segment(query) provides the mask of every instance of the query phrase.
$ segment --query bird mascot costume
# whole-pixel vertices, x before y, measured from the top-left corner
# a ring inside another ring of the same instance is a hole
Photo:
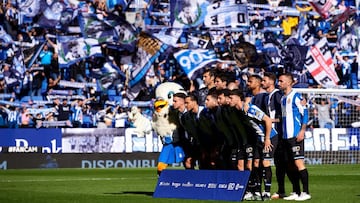
[[[178,115],[177,110],[172,109],[173,94],[180,92],[185,92],[182,86],[176,83],[172,82],[165,82],[158,86],[155,92],[156,100],[154,103],[154,111],[152,123],[152,127],[162,141],[163,147],[161,151],[159,156],[157,169],[158,175],[165,169],[166,169],[169,164],[180,163],[184,160],[185,155],[183,150],[180,144],[180,134],[178,128],[180,124]]]

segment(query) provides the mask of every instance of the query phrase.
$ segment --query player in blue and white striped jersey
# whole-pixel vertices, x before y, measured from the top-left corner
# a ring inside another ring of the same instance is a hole
[[[304,142],[306,126],[308,121],[308,111],[306,107],[306,102],[301,95],[292,88],[294,84],[294,79],[291,73],[285,73],[279,77],[278,83],[279,87],[284,93],[281,102],[282,110],[283,136],[285,143],[285,148],[287,149],[291,159],[293,160],[300,174],[300,178],[303,186],[303,190],[300,194],[294,193],[283,199],[288,200],[295,200],[302,201],[307,200],[312,198],[309,193],[308,182],[308,172],[305,166],[304,159]]]

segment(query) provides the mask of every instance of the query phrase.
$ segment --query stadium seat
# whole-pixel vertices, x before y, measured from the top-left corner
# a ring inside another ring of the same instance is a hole
[[[83,122],[82,127],[84,127],[88,128],[93,127],[93,122],[90,116],[84,115],[83,118]]]
[[[23,97],[22,97],[20,101],[23,102],[27,102],[32,98],[29,96],[25,96]]]
[[[43,101],[43,97],[41,96],[26,96],[22,97],[20,101],[23,102],[27,102],[32,99],[34,101]]]
[[[41,96],[33,96],[32,99],[34,101],[43,101],[43,97]]]
[[[108,92],[108,97],[110,101],[115,101],[115,96],[116,98],[117,94],[116,90],[112,89],[109,89]]]

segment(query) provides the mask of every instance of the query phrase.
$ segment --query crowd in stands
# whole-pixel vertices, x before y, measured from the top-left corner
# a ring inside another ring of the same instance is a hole
[[[99,79],[99,75],[104,74],[100,70],[107,66],[115,67],[124,73],[127,65],[120,62],[119,52],[103,44],[101,48],[102,55],[85,58],[64,68],[60,68],[58,59],[59,54],[55,38],[55,34],[65,34],[54,28],[45,28],[35,24],[35,19],[42,17],[37,15],[30,18],[22,17],[17,3],[13,1],[1,1],[0,6],[0,101],[0,127],[8,127],[13,128],[24,127],[123,127],[131,124],[117,125],[115,120],[123,120],[131,104],[136,105],[136,101],[149,101],[141,104],[145,114],[151,117],[152,100],[155,98],[154,91],[158,84],[169,81],[174,81],[180,84],[189,92],[197,90],[204,86],[201,71],[196,78],[189,79],[173,57],[160,56],[152,66],[143,79],[142,84],[136,98],[129,98],[125,75],[118,74],[113,77]],[[314,36],[318,39],[325,36],[331,44],[336,73],[340,80],[339,84],[347,88],[358,89],[358,62],[356,58],[357,54],[339,46],[338,39],[354,23],[354,19],[349,19],[334,30],[330,22],[314,16],[309,16],[309,23],[315,30]],[[213,47],[219,57],[225,61],[233,60],[230,46],[236,43],[243,42],[249,42],[255,45],[258,50],[265,50],[265,32],[249,31],[223,32]],[[169,10],[169,1],[151,0],[146,8],[138,11],[133,24],[137,28],[137,32],[146,31],[147,27],[156,25],[169,26],[169,20],[168,15],[160,15],[159,12],[167,14]],[[217,62],[209,67],[226,73],[226,81],[236,81],[239,87],[246,89],[247,77],[254,73],[261,75],[268,70],[279,73],[284,72],[286,67],[279,65],[274,69],[274,65],[268,64],[264,67],[248,67],[240,70],[235,63]],[[285,41],[293,32],[285,33],[287,16],[251,16],[251,27],[255,30],[262,30],[270,25],[284,31],[274,31],[274,37]],[[125,17],[124,9],[118,5],[110,10],[104,0],[85,1],[94,13],[100,18],[106,18],[110,13]],[[297,87],[320,87],[309,72],[305,68],[301,70],[292,70],[297,80]],[[340,10],[354,4],[349,1],[339,1],[335,8]],[[192,46],[183,35],[179,40],[181,44],[187,43]],[[31,58],[32,54],[39,51],[35,59]],[[293,1],[283,1],[291,5]],[[73,7],[72,3],[68,3],[67,7]]]

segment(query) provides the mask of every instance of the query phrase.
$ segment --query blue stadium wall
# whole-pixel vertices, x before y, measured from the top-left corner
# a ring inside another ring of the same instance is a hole
[[[157,163],[157,158],[163,146],[155,133],[150,133],[141,137],[136,132],[134,128],[109,128],[105,129],[89,128],[43,128],[39,129],[0,129],[0,169],[50,168],[127,168],[156,167]],[[356,128],[340,128],[326,129],[315,128],[309,129],[306,133],[305,146],[306,159],[305,160],[307,164],[360,164],[360,129]]]

